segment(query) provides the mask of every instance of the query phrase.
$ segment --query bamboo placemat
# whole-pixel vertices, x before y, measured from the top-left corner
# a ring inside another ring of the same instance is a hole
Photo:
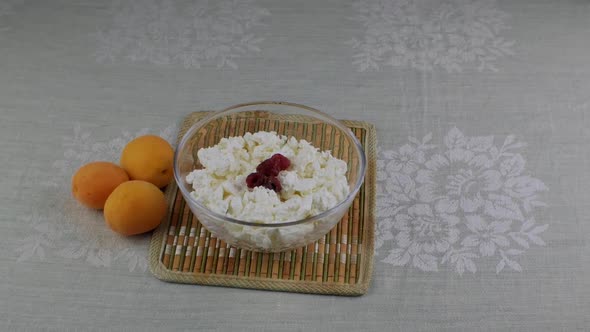
[[[376,153],[376,133],[373,125],[365,122],[342,121],[352,130],[363,146],[367,155],[368,165],[365,180],[347,215],[324,237],[312,244],[291,251],[278,253],[259,253],[232,247],[211,235],[194,216],[174,183],[167,188],[166,193],[170,206],[168,215],[153,235],[150,246],[150,270],[159,279],[172,282],[296,292],[356,296],[364,294],[368,289],[372,274],[374,247],[375,167]],[[302,128],[319,124],[302,122],[301,118],[285,116],[276,117],[267,113],[253,112],[247,115],[241,114],[237,121],[244,121],[255,126],[254,131],[263,130],[270,123],[277,125],[294,125]],[[209,112],[194,112],[186,118],[179,133],[179,139],[196,122]],[[313,144],[314,136],[309,139]]]

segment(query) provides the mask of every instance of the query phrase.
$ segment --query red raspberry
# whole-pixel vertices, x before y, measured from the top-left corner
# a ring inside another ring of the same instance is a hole
[[[265,188],[271,189],[272,190],[276,192],[280,192],[282,190],[282,186],[278,178],[276,177],[268,177],[266,183],[264,184]]]
[[[279,179],[276,177],[280,172],[289,168],[291,163],[289,159],[280,154],[275,154],[270,158],[265,160],[258,165],[255,173],[252,173],[247,176],[246,181],[248,188],[253,188],[259,186],[263,186],[276,192],[279,192],[283,189]]]
[[[263,185],[266,183],[266,177],[263,175],[259,173],[252,173],[247,176],[246,181],[248,188],[252,188]]]
[[[289,159],[281,154],[275,154],[269,159],[282,171],[287,169],[290,167],[291,163]]]
[[[271,159],[267,159],[261,163],[257,166],[256,171],[266,176],[277,176],[280,171],[279,167]]]
[[[266,176],[278,176],[279,172],[285,170],[289,168],[291,163],[289,159],[284,156],[280,154],[275,154],[270,158],[265,160],[259,164],[256,168],[257,172],[261,173]]]

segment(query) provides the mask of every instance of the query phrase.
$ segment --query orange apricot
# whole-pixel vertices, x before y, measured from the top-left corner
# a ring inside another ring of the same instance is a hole
[[[107,199],[104,209],[104,217],[107,224],[113,231],[126,236],[139,234],[147,232],[157,227],[167,212],[167,202],[164,195],[160,189],[153,184],[149,182],[137,180],[133,180],[120,184]]]
[[[161,137],[152,135],[146,135],[137,138],[131,141],[127,144],[122,152],[120,162],[121,166],[126,170],[132,180],[142,180],[152,183],[160,188],[164,187],[171,182],[173,175],[173,165],[174,151],[171,145]]]
[[[88,207],[102,210],[108,197],[113,191],[120,184],[129,180],[128,176],[124,169],[112,163],[99,161],[86,164],[76,171],[72,179],[72,185],[71,189],[73,195],[79,202]]]

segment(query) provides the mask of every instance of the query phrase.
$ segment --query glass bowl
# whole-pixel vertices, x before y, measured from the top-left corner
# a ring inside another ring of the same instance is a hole
[[[186,131],[176,151],[174,161],[174,174],[175,180],[188,206],[205,228],[218,238],[233,246],[255,251],[276,252],[302,247],[319,239],[331,230],[347,213],[364,180],[366,169],[366,157],[363,148],[351,130],[342,123],[326,114],[307,106],[284,102],[256,102],[233,106],[221,111],[209,113]],[[350,189],[349,195],[332,208],[314,216],[295,221],[262,223],[235,219],[211,210],[199,202],[190,194],[193,190],[191,185],[186,181],[186,176],[193,170],[202,168],[197,157],[197,151],[201,148],[216,145],[222,137],[241,136],[248,132],[254,133],[258,131],[273,131],[281,135],[307,140],[322,151],[330,150],[334,156],[347,162],[348,168],[346,175]]]

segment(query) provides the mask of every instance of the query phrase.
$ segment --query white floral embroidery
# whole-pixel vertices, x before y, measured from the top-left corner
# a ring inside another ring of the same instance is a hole
[[[377,165],[377,207],[376,248],[380,248],[387,244],[391,245],[387,256],[381,261],[400,266],[410,265],[424,271],[438,271],[442,265],[451,265],[458,274],[477,271],[476,260],[485,257],[497,257],[496,273],[500,272],[507,266],[516,271],[521,271],[523,267],[513,258],[521,254],[533,244],[543,246],[544,242],[539,235],[547,229],[549,225],[536,225],[533,213],[535,208],[546,205],[537,199],[540,192],[548,190],[542,181],[525,173],[525,159],[518,151],[527,145],[516,140],[514,136],[507,136],[500,147],[494,145],[494,136],[467,137],[456,128],[452,128],[446,135],[442,146],[430,144],[433,135],[429,134],[420,140],[409,136],[409,143],[402,146],[397,150],[379,150]]]
[[[41,174],[27,174],[29,184],[50,192],[37,207],[38,212],[33,213],[24,221],[31,224],[31,234],[24,238],[20,246],[16,249],[17,261],[27,261],[33,259],[43,260],[49,255],[55,255],[63,258],[82,260],[94,266],[110,266],[116,261],[126,263],[129,270],[147,271],[147,248],[149,236],[122,237],[114,233],[105,225],[101,212],[88,209],[75,202],[70,193],[70,179],[73,173],[85,163],[97,160],[117,162],[121,152],[127,142],[136,137],[150,133],[150,129],[143,129],[135,133],[123,132],[120,137],[104,142],[94,142],[90,132],[83,131],[80,125],[76,125],[72,136],[63,138],[64,156],[53,164],[54,175],[49,179]],[[176,138],[176,126],[169,126],[157,134],[172,143]]]
[[[509,14],[495,8],[495,0],[446,0],[435,4],[431,1],[417,0],[403,0],[399,1],[383,0],[359,0],[354,5],[358,13],[354,19],[362,24],[366,33],[361,39],[355,38],[349,42],[358,53],[354,57],[353,63],[359,71],[372,70],[379,70],[382,65],[397,67],[409,67],[421,70],[429,70],[440,67],[450,72],[462,71],[464,65],[475,64],[478,71],[490,70],[497,71],[494,63],[498,58],[513,54],[512,48],[513,42],[504,40],[500,35],[501,31],[508,28],[505,23]]]
[[[263,18],[271,14],[267,9],[255,6],[253,0],[191,1],[174,2],[170,0],[158,1],[154,0],[120,1],[115,0],[113,4],[111,13],[113,20],[111,28],[98,31],[96,35],[98,46],[95,59],[100,62],[113,62],[122,58],[134,62],[147,62],[158,65],[181,64],[186,68],[199,68],[203,65],[215,64],[217,68],[227,67],[238,69],[235,59],[250,52],[260,52],[259,45],[263,39],[254,35],[254,28],[262,24]]]

